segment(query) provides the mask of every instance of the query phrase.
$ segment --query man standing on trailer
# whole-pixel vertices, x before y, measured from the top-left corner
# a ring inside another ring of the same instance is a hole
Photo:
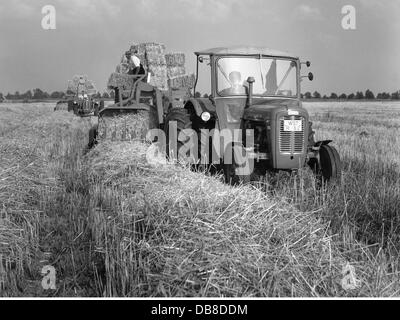
[[[140,69],[140,65],[141,63],[139,58],[135,55],[138,52],[135,50],[134,54],[129,50],[125,52],[125,53],[121,59],[121,66],[125,67],[125,70],[121,70],[121,71],[125,71],[125,73],[133,75],[137,75],[139,73]]]

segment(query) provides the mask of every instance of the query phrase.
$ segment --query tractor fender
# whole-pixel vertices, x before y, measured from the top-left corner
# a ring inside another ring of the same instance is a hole
[[[322,145],[326,145],[330,144],[333,140],[322,140],[324,141],[319,141],[315,143],[314,147],[317,147],[318,148],[322,146]]]
[[[213,116],[215,116],[216,112],[216,108],[214,104],[207,98],[190,98],[185,104],[184,108],[190,110],[188,111],[193,112],[199,117],[200,117],[202,113],[207,111],[208,112]]]
[[[314,144],[311,148],[311,151],[317,155],[319,151],[321,146],[330,144],[333,140],[322,140],[324,141],[319,141]]]

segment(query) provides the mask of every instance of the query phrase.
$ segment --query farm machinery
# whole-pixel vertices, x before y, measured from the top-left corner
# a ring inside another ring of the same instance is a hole
[[[163,128],[165,117],[168,111],[178,104],[190,97],[190,90],[189,92],[190,83],[187,83],[187,86],[181,88],[171,87],[167,90],[161,90],[154,85],[148,83],[149,73],[142,67],[138,75],[125,74],[121,75],[114,74],[114,76],[123,78],[124,86],[119,86],[113,87],[116,93],[114,103],[105,107],[103,104],[95,114],[98,118],[98,123],[90,129],[89,136],[89,148],[93,147],[97,142],[97,138],[99,133],[99,124],[103,123],[106,119],[131,114],[145,114],[147,123],[148,129]],[[125,85],[128,81],[129,85]]]
[[[194,94],[199,80],[199,68],[204,65],[211,76],[211,92],[207,97],[183,96],[183,107],[176,107],[170,103],[174,98],[168,93],[159,90],[143,81],[147,74],[135,76],[128,98],[124,99],[121,93],[116,104],[102,109],[99,113],[100,117],[143,110],[156,115],[151,119],[155,119],[150,128],[160,128],[166,133],[166,152],[169,157],[190,161],[195,165],[214,166],[222,169],[226,182],[233,184],[250,181],[254,176],[265,175],[267,171],[294,171],[308,166],[319,176],[326,180],[335,180],[341,177],[341,161],[337,150],[330,144],[333,140],[314,141],[314,134],[307,110],[303,108],[300,96],[300,83],[305,78],[313,81],[313,74],[301,75],[302,66],[310,67],[310,62],[302,62],[297,56],[283,52],[257,47],[230,47],[217,48],[196,52],[197,70],[193,90]],[[96,142],[97,127],[91,130],[89,137],[91,147]]]
[[[69,91],[71,91],[75,94],[72,98],[68,100],[68,111],[73,111],[75,115],[79,116],[84,117],[90,116],[95,114],[97,110],[104,107],[104,101],[97,100],[93,97],[96,92],[96,90],[93,83],[84,76],[75,76],[71,83],[69,85]]]

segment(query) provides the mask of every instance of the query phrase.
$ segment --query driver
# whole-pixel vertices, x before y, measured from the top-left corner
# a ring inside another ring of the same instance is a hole
[[[241,74],[239,71],[233,71],[229,74],[229,78],[231,86],[230,88],[226,88],[220,92],[224,95],[245,95],[246,93],[246,87],[242,85]]]

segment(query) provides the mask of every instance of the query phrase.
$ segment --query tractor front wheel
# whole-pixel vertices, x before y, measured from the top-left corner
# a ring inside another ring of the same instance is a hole
[[[236,185],[250,183],[252,171],[251,164],[243,147],[238,145],[236,145],[231,147],[232,151],[227,152],[231,152],[232,156],[230,159],[224,156],[223,162],[224,160],[223,167],[224,179],[227,184]]]
[[[187,161],[189,156],[190,152],[184,152],[182,148],[191,138],[188,134],[188,132],[192,128],[192,124],[188,110],[183,108],[172,108],[168,113],[166,117],[165,124],[165,132],[167,140],[166,143],[166,153],[169,158],[175,158],[180,160]],[[171,122],[176,122],[177,132],[172,137],[170,134]],[[176,147],[176,150],[173,150],[174,146]],[[176,143],[172,140],[177,140]],[[187,131],[183,131],[188,129],[190,129]]]
[[[327,181],[330,180],[335,180],[339,181],[341,176],[342,167],[340,157],[337,150],[333,146],[327,145],[321,145],[319,152],[319,172],[323,179]]]

